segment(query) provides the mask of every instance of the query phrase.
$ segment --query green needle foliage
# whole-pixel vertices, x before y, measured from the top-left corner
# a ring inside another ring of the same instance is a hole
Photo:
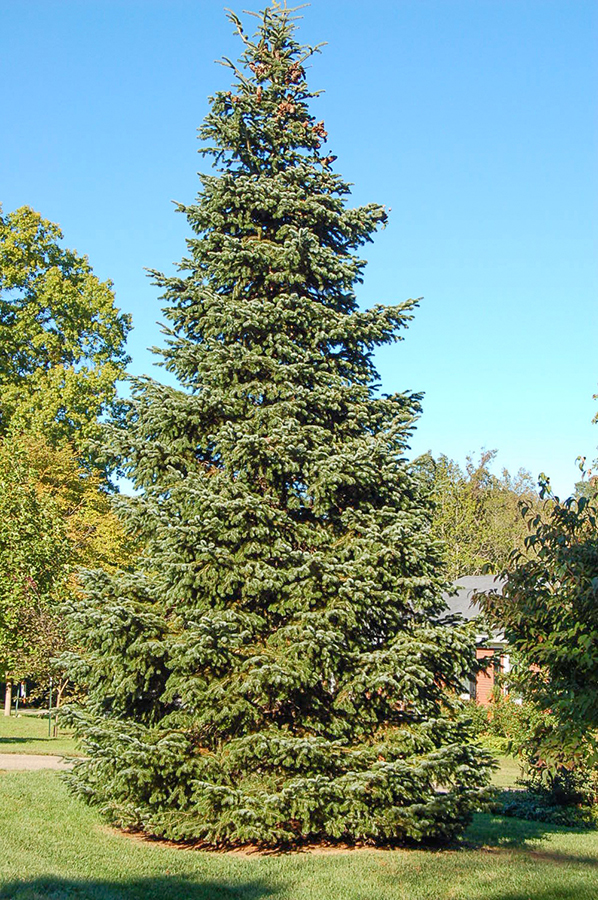
[[[458,716],[455,695],[468,670],[472,643],[469,631],[443,624],[439,554],[430,537],[430,508],[420,480],[403,457],[421,398],[412,394],[380,395],[371,351],[395,339],[410,318],[415,302],[359,310],[354,292],[365,264],[355,253],[387,219],[381,206],[346,207],[349,186],[331,168],[324,125],[312,118],[304,65],[314,50],[297,44],[291,11],[275,5],[260,13],[257,35],[250,40],[236,16],[230,15],[244,47],[232,90],[216,93],[200,133],[218,170],[204,177],[196,204],[181,207],[193,231],[179,277],[155,276],[167,299],[168,339],[162,360],[181,387],[166,387],[148,379],[137,381],[127,429],[116,436],[139,494],[123,510],[143,539],[146,553],[133,575],[89,574],[89,599],[73,613],[85,652],[73,663],[90,688],[87,706],[74,714],[89,756],[72,775],[72,784],[119,824],[170,838],[226,845],[254,842],[273,846],[315,838],[392,842],[448,838],[461,830],[485,796],[490,764]]]

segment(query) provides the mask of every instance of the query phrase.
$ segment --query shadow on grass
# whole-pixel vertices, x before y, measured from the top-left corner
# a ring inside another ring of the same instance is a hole
[[[540,841],[547,836],[555,834],[574,834],[587,835],[589,830],[581,826],[569,827],[497,814],[480,814],[475,817],[473,824],[467,829],[464,840],[467,845],[477,847],[485,846],[514,848],[527,846]]]
[[[547,887],[539,891],[535,886],[532,894],[524,888],[506,891],[491,891],[484,893],[484,900],[579,900],[591,896],[581,887],[577,886],[565,887],[560,885],[557,887]]]
[[[35,743],[46,742],[51,742],[58,739],[45,736],[41,736],[39,737],[0,737],[0,747],[4,744],[25,744],[35,742]]]
[[[487,850],[493,852],[502,850],[521,851],[529,858],[559,865],[570,865],[574,864],[598,868],[598,858],[594,856],[585,856],[554,851],[538,846],[547,836],[563,834],[587,835],[592,832],[582,827],[568,827],[498,815],[485,814],[476,816],[474,822],[467,831],[461,845],[462,849]],[[503,900],[503,895],[499,893],[496,900]],[[518,900],[519,894],[514,894],[512,900]],[[511,900],[510,895],[505,895],[504,900]]]
[[[50,876],[11,882],[0,886],[0,900],[261,900],[275,896],[275,888],[263,882],[256,881],[233,885],[209,881],[192,881],[183,877],[166,875],[148,878],[130,879],[117,882],[94,879],[64,879]]]

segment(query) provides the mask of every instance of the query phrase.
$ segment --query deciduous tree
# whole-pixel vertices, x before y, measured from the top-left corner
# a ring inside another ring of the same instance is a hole
[[[26,449],[16,443],[0,441],[0,673],[9,686],[14,677],[24,677],[23,660],[35,637],[27,625],[33,620],[36,609],[59,598],[68,577],[68,546],[64,522],[60,517],[57,504],[50,494],[38,492]],[[10,689],[7,693],[8,708],[10,712]]]
[[[0,670],[7,679],[26,676],[40,678],[55,670],[55,656],[64,646],[65,625],[62,605],[77,588],[75,570],[81,565],[108,566],[120,559],[123,531],[111,511],[106,489],[107,466],[102,454],[103,416],[118,418],[122,407],[117,395],[117,380],[123,376],[127,360],[124,345],[131,318],[117,310],[111,283],[99,281],[86,258],[62,246],[62,230],[26,206],[0,217]]]
[[[520,664],[510,677],[520,693],[549,714],[532,739],[535,759],[555,770],[588,755],[588,742],[596,744],[598,729],[598,539],[596,503],[584,497],[560,501],[558,497],[548,496],[542,515],[530,509],[527,519],[530,530],[525,551],[518,554],[508,571],[502,595],[489,594],[480,600],[491,621],[504,630]]]
[[[426,467],[435,505],[432,532],[444,545],[448,576],[452,581],[463,575],[476,575],[488,572],[499,573],[507,566],[512,552],[523,549],[528,530],[521,512],[522,501],[529,509],[539,510],[541,504],[530,474],[522,469],[513,477],[505,468],[499,476],[490,471],[498,451],[483,451],[477,461],[468,456],[464,470],[458,463],[442,455]]]
[[[11,434],[0,440],[0,675],[9,681],[27,678],[46,685],[49,675],[57,680],[58,701],[67,682],[57,658],[68,649],[65,611],[70,601],[81,593],[79,571],[89,566],[107,571],[127,567],[136,552],[133,540],[128,538],[113,510],[100,474],[83,469],[69,442],[55,448],[41,435]]]
[[[94,274],[86,257],[63,247],[61,229],[28,207],[0,216],[0,434],[7,434],[9,429],[43,433],[52,444],[69,439],[82,459],[97,464],[98,449],[95,443],[101,439],[101,418],[105,415],[118,415],[120,406],[115,383],[123,377],[128,360],[124,347],[131,318],[117,310],[111,282],[101,282]]]

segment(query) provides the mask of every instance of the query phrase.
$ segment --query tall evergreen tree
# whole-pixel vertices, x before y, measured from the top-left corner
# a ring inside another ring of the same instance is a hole
[[[333,171],[324,124],[311,115],[304,63],[315,51],[296,42],[292,11],[274,4],[258,16],[258,33],[250,39],[235,15],[230,17],[244,46],[232,90],[216,93],[200,134],[218,172],[203,176],[196,204],[180,207],[194,232],[177,278],[154,273],[165,294],[170,329],[162,363],[179,378],[179,389],[138,379],[127,428],[117,438],[138,492],[123,512],[146,541],[146,555],[134,575],[89,574],[89,600],[75,612],[79,639],[87,648],[77,667],[89,686],[87,706],[75,713],[88,756],[74,771],[71,783],[119,824],[176,839],[199,839],[215,845],[258,841],[270,845],[317,838],[388,841],[447,837],[460,830],[484,797],[490,761],[471,743],[454,698],[469,667],[471,644],[467,631],[443,625],[438,553],[429,536],[430,507],[404,455],[421,399],[415,394],[380,395],[371,351],[395,339],[411,316],[414,302],[359,310],[354,291],[365,265],[355,253],[387,219],[383,208],[373,203],[353,210],[345,206],[350,187]]]

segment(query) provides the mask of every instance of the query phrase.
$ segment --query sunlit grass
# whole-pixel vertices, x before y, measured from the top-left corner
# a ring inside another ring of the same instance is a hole
[[[492,781],[493,785],[499,788],[509,788],[518,787],[517,782],[522,773],[519,761],[511,757],[502,756],[498,757],[499,767],[493,774]]]
[[[0,774],[0,897],[18,900],[192,900],[350,900],[594,900],[598,895],[598,832],[583,832],[493,816],[478,816],[460,846],[444,851],[400,850],[369,850],[310,852],[276,855],[210,853],[139,840],[107,828],[98,813],[71,796],[56,772],[8,773]]]
[[[75,740],[70,733],[59,729],[57,737],[48,736],[48,717],[44,716],[27,714],[19,716],[12,715],[8,717],[2,715],[0,710],[0,753],[11,753],[71,755],[77,755]]]

